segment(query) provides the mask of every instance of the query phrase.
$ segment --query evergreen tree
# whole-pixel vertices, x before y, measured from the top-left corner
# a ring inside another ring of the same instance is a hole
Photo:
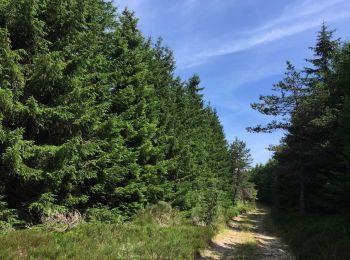
[[[153,45],[151,39],[145,39],[139,29],[133,12],[125,9],[120,15],[109,1],[97,0],[46,0],[42,1],[23,0],[19,1],[1,1],[0,8],[0,191],[2,209],[13,221],[18,211],[19,218],[34,222],[40,221],[41,217],[60,211],[78,210],[86,213],[106,211],[131,216],[147,204],[165,200],[185,211],[190,215],[200,212],[201,221],[209,224],[215,219],[219,206],[231,203],[227,184],[229,177],[229,153],[222,127],[215,111],[204,103],[199,77],[195,75],[186,82],[174,76],[175,64],[171,50],[163,46],[160,39]]]
[[[305,211],[305,167],[303,141],[306,126],[309,118],[305,111],[307,90],[304,83],[302,76],[295,70],[294,66],[287,62],[287,70],[284,80],[273,86],[273,90],[280,95],[261,96],[260,99],[264,103],[253,103],[251,107],[266,115],[271,115],[282,119],[279,121],[273,121],[264,127],[260,126],[260,125],[253,128],[248,128],[249,131],[256,132],[270,132],[279,129],[286,130],[290,133],[285,140],[287,144],[294,146],[291,150],[294,154],[294,158],[296,158],[294,167],[298,169],[299,189],[299,210],[302,215]]]
[[[233,201],[236,201],[237,199],[251,201],[255,200],[255,191],[251,181],[251,167],[252,159],[250,154],[250,150],[247,148],[245,143],[236,138],[230,146],[231,167],[232,179],[231,181],[233,194],[232,192]]]
[[[264,177],[256,177],[255,181],[263,188],[262,198],[267,199],[283,209],[295,209],[296,194],[295,190],[299,185],[299,211],[303,214],[305,206],[311,212],[335,213],[346,211],[347,200],[348,196],[346,192],[349,182],[347,166],[348,162],[347,137],[348,78],[349,65],[348,58],[348,43],[341,45],[339,39],[333,40],[333,31],[329,31],[324,23],[318,35],[313,58],[307,60],[311,66],[300,73],[295,71],[293,67],[289,66],[286,80],[273,88],[281,92],[280,96],[269,96],[261,98],[264,103],[251,105],[256,109],[264,114],[282,117],[282,121],[275,121],[265,127],[260,126],[248,129],[258,132],[263,131],[268,132],[275,129],[282,129],[286,131],[280,145],[276,147],[274,155],[275,163],[256,171],[263,173]],[[273,183],[269,186],[264,180],[269,180]],[[295,181],[298,175],[299,184]],[[273,172],[273,176],[266,170]]]

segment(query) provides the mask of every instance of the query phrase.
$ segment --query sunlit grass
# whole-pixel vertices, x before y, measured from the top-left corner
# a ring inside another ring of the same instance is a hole
[[[234,252],[234,258],[232,259],[243,260],[250,260],[257,259],[255,254],[259,248],[258,243],[254,238],[250,239],[241,244],[236,245]]]
[[[198,250],[205,247],[207,242],[213,234],[211,229],[207,227],[198,227],[184,224],[174,226],[162,227],[154,223],[143,224],[131,222],[119,225],[95,223],[86,223],[73,230],[65,233],[51,232],[43,230],[28,230],[14,231],[0,237],[0,259],[112,259],[193,259]]]

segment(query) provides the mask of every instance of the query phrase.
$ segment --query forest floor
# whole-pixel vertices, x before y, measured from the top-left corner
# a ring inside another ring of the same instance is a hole
[[[233,218],[228,222],[228,227],[221,231],[212,239],[211,243],[207,249],[200,252],[200,255],[197,259],[207,260],[212,259],[242,259],[246,260],[265,259],[287,260],[294,259],[291,254],[287,250],[287,246],[281,242],[281,240],[275,236],[272,231],[272,225],[268,209],[260,206],[248,213]]]

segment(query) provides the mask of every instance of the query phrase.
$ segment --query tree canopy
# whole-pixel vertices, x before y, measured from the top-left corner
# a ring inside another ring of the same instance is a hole
[[[166,201],[190,215],[196,215],[206,223],[212,222],[219,208],[233,203],[230,151],[215,109],[205,103],[200,78],[196,75],[185,81],[174,76],[175,64],[172,51],[159,40],[155,42],[144,37],[138,27],[134,13],[129,10],[118,12],[111,2],[100,0],[47,0],[41,1],[25,0],[15,1],[5,0],[0,5],[0,204],[3,212],[9,212],[0,216],[0,221],[5,221],[17,215],[18,219],[33,223],[39,222],[41,217],[56,211],[78,210],[87,214],[94,209],[110,210],[125,217],[129,217],[148,204]]]
[[[287,67],[286,78],[275,86],[276,95],[264,96],[260,97],[261,103],[253,103],[252,107],[262,113],[268,115],[276,116],[278,120],[273,121],[266,126],[258,126],[249,128],[250,131],[261,132],[267,132],[278,129],[283,129],[285,134],[281,141],[280,145],[275,148],[274,159],[265,166],[257,166],[255,176],[259,192],[258,197],[275,204],[278,208],[291,209],[299,209],[300,213],[335,213],[349,212],[349,192],[350,176],[348,167],[349,163],[348,135],[349,123],[349,71],[349,44],[333,37],[334,31],[330,30],[324,23],[318,34],[315,46],[311,48],[314,58],[306,59],[308,66],[299,72],[289,62]]]

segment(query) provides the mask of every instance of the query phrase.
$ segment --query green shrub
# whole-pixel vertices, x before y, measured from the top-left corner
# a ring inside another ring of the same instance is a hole
[[[14,209],[8,209],[7,204],[8,203],[4,201],[4,196],[0,196],[0,233],[5,232],[7,232],[13,230],[14,227],[21,224],[22,223],[18,218],[17,211]]]
[[[67,209],[64,207],[56,204],[56,197],[53,193],[49,192],[50,193],[45,193],[41,195],[39,199],[37,201],[30,204],[29,209],[31,213],[36,219],[40,219],[42,221],[43,218],[49,217],[54,214],[63,213],[67,212]]]
[[[146,208],[145,214],[151,217],[153,221],[154,221],[159,225],[161,226],[178,225],[182,220],[178,211],[172,208],[172,207],[169,203],[162,201],[161,201],[156,204],[150,206]]]
[[[117,209],[111,209],[106,206],[102,206],[104,207],[94,208],[88,208],[85,214],[85,220],[91,222],[102,222],[110,224],[116,224],[121,223],[124,221],[124,217],[122,216],[120,211]]]
[[[191,217],[194,223],[194,224],[199,225],[205,226],[212,225],[217,222],[219,215],[219,210],[218,191],[211,189],[207,188],[198,194],[198,200],[195,207],[191,209]]]
[[[254,208],[254,204],[252,203],[245,202],[241,201],[236,201],[235,204],[226,208],[223,213],[226,221],[234,217],[246,212]]]

